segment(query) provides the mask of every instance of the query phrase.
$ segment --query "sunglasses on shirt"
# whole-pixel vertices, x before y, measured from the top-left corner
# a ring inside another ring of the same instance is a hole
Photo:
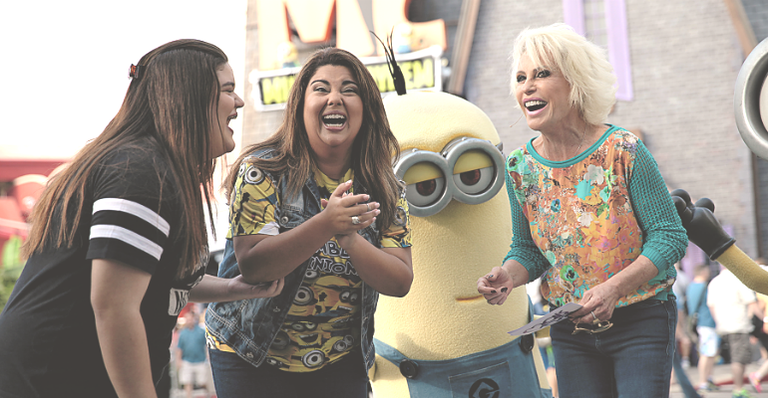
[[[577,323],[574,326],[574,330],[571,335],[575,335],[581,332],[588,333],[592,335],[604,332],[612,327],[613,323],[609,321],[599,321],[595,320],[594,322],[585,324]]]

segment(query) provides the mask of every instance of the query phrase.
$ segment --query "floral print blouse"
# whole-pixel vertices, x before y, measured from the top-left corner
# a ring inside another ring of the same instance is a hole
[[[665,300],[676,276],[674,265],[684,255],[688,240],[666,186],[655,161],[645,146],[634,134],[610,124],[605,134],[592,146],[572,159],[559,162],[546,160],[533,149],[532,140],[509,155],[506,167],[506,183],[512,211],[513,236],[509,254],[504,258],[517,260],[527,269],[532,280],[545,273],[541,288],[542,297],[555,306],[578,301],[592,287],[608,279],[630,265],[641,255],[651,260],[660,273],[618,301],[616,306],[621,307],[652,297]]]

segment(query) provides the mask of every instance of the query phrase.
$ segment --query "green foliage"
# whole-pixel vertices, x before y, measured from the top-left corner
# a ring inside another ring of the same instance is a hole
[[[2,256],[0,266],[0,311],[1,313],[12,291],[14,286],[20,275],[25,263],[21,258],[21,247],[23,243],[23,239],[18,236],[12,236],[5,244],[2,249]]]

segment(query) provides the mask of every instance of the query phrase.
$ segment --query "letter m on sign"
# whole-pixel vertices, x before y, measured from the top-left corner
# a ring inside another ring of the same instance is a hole
[[[435,45],[447,49],[445,21],[439,20],[415,23],[408,21],[407,11],[410,0],[256,0],[257,8],[259,59],[259,70],[281,69],[283,65],[278,65],[278,46],[282,43],[291,41],[291,31],[289,27],[289,15],[301,41],[309,44],[328,43],[332,38],[334,15],[336,19],[336,46],[352,53],[359,57],[366,57],[377,53],[381,54],[381,49],[369,33],[372,29],[382,40],[392,32],[394,26],[400,23],[407,23],[412,27],[411,42],[411,52]],[[363,14],[361,3],[371,10],[373,28],[369,27]]]
[[[321,43],[328,42],[332,39],[333,17],[336,16],[337,24],[337,47],[345,49],[359,56],[365,56],[373,53],[374,49],[368,27],[363,16],[357,0],[257,0],[257,16],[259,35],[259,69],[264,70],[277,69],[281,67],[277,62],[277,51],[280,43],[291,41],[291,33],[288,22],[289,14],[301,41],[307,43]]]

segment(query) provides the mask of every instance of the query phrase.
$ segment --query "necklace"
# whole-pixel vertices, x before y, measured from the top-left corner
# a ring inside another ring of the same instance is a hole
[[[585,138],[586,133],[588,126],[589,125],[585,124],[585,128],[582,133],[579,144],[573,156],[568,159],[575,157],[579,154]],[[542,155],[546,158],[551,160],[554,159],[548,156],[549,152],[548,150],[546,155],[543,151],[544,149],[544,144],[543,140],[541,144],[541,149],[538,149]]]
[[[577,156],[580,152],[580,150],[583,144],[588,124],[585,124],[585,128],[583,131],[579,144],[575,153],[574,156]]]

